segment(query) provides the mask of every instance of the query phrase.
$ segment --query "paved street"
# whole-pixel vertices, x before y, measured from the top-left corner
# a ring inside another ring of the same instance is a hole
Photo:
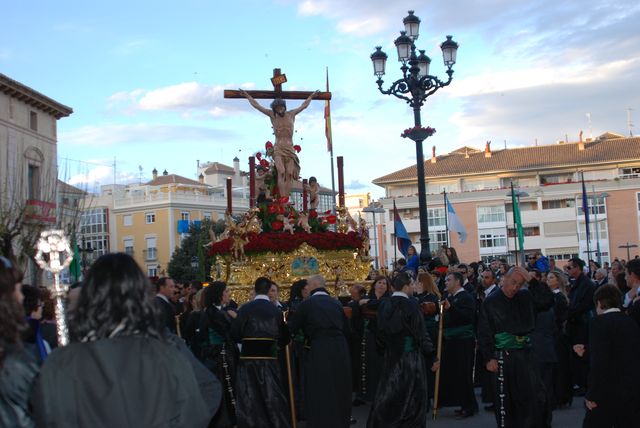
[[[492,428],[497,427],[493,413],[483,410],[483,405],[481,405],[480,413],[470,418],[462,420],[455,419],[454,412],[455,408],[447,408],[439,410],[437,420],[433,421],[430,415],[427,423],[427,427],[447,428]],[[583,398],[576,397],[572,407],[555,411],[553,414],[553,428],[577,428],[581,427],[584,414],[583,405]],[[353,414],[358,422],[354,427],[363,428],[366,426],[366,421],[369,410],[369,406],[361,406],[353,408]],[[479,394],[479,388],[475,391]]]

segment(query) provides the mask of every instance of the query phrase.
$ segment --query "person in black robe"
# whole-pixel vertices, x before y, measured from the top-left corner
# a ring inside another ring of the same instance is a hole
[[[438,320],[439,304],[441,295],[438,289],[431,274],[422,271],[418,276],[415,286],[415,296],[421,308],[426,329],[432,344],[437,344],[438,326]],[[435,378],[435,373],[427,369],[427,377],[429,397],[427,401],[427,410],[430,409],[431,400],[434,394]]]
[[[569,298],[568,317],[566,326],[567,334],[572,345],[585,343],[588,337],[588,330],[589,320],[594,316],[595,308],[593,301],[593,294],[595,290],[594,284],[583,272],[585,262],[578,258],[572,258],[568,262],[566,267],[570,277],[575,281],[569,292]],[[580,396],[585,394],[588,369],[588,359],[579,357],[573,352],[571,363],[572,375],[575,391],[575,395]]]
[[[556,327],[554,341],[555,339],[555,350],[558,361],[553,370],[553,381],[552,408],[557,408],[571,405],[573,398],[572,380],[570,368],[571,354],[572,352],[570,343],[566,333],[566,324],[568,308],[568,299],[566,295],[567,280],[565,275],[558,271],[552,271],[547,274],[547,283],[551,289],[554,297],[554,305],[553,309],[555,318]]]
[[[376,341],[377,333],[377,311],[382,301],[390,296],[391,286],[387,277],[383,276],[377,276],[374,280],[370,287],[367,297],[359,301],[361,307],[360,313],[363,319],[363,332],[361,344],[362,351],[360,365],[361,376],[360,389],[356,398],[368,402],[372,402],[375,395],[375,391],[380,380],[380,374],[383,362],[383,352]]]
[[[622,295],[615,285],[605,285],[598,288],[594,293],[597,315],[590,323],[588,343],[577,352],[584,353],[586,347],[590,360],[590,368],[587,391],[585,395],[586,412],[583,425],[584,428],[627,428],[636,427],[640,418],[640,387],[640,372],[636,369],[640,356],[640,328],[627,316],[621,312]],[[634,268],[640,273],[640,259]]]
[[[238,360],[238,349],[230,334],[231,324],[235,312],[229,310],[225,311],[222,307],[228,297],[228,292],[226,284],[220,281],[215,281],[203,290],[203,304],[204,308],[200,313],[199,322],[192,341],[192,349],[201,362],[213,373],[222,385],[222,400],[219,408],[211,422],[210,426],[218,428],[230,428],[236,425],[235,405],[236,401],[235,385],[236,371]]]
[[[475,336],[473,324],[475,317],[475,298],[461,286],[465,278],[458,272],[450,272],[446,278],[446,290],[449,296],[443,303],[444,314],[443,351],[441,355],[441,370],[439,407],[461,406],[456,412],[459,418],[471,417],[477,410],[478,406],[475,396],[473,381],[473,369],[475,346]]]
[[[301,329],[297,331],[290,331],[292,337],[291,346],[291,368],[295,402],[296,416],[299,421],[305,420],[304,410],[305,404],[305,400],[304,385],[305,381],[304,376],[304,364],[308,348],[304,333]],[[307,280],[303,279],[293,283],[290,292],[290,297],[287,303],[288,311],[288,319],[294,316],[300,304],[309,296],[307,284]]]
[[[238,314],[231,326],[231,336],[241,344],[241,354],[236,375],[236,408],[237,424],[239,428],[286,428],[291,426],[291,419],[287,398],[283,386],[282,375],[278,361],[278,348],[286,346],[289,341],[289,332],[284,322],[282,313],[269,299],[268,294],[272,283],[267,277],[260,277],[254,283],[255,299],[239,308]]]
[[[482,355],[479,348],[477,348],[476,355],[476,359],[475,376],[481,388],[481,399],[483,403],[490,403],[483,408],[487,411],[495,411],[494,399],[495,397],[495,378],[494,374],[488,371],[483,363]],[[478,319],[482,304],[487,297],[499,289],[497,283],[498,279],[495,272],[490,269],[486,269],[480,275],[480,283],[476,295],[476,316]],[[476,334],[478,327],[476,322]]]
[[[378,335],[384,349],[384,362],[381,375],[382,381],[377,389],[375,397],[367,422],[367,428],[403,428],[424,427],[427,419],[427,407],[425,403],[428,399],[428,391],[426,374],[427,362],[432,371],[437,370],[438,365],[434,355],[434,348],[425,327],[422,312],[416,300],[408,297],[413,294],[411,285],[413,280],[406,274],[401,274],[393,280],[394,292],[390,298],[381,303],[378,313],[379,324]]]
[[[537,373],[537,367],[530,351],[530,335],[535,327],[535,311],[531,294],[528,290],[520,288],[529,278],[529,274],[523,267],[512,267],[503,278],[502,288],[488,296],[484,301],[481,309],[478,330],[478,344],[483,356],[483,361],[488,371],[496,374],[496,387],[495,410],[497,425],[501,428],[530,428],[540,426],[545,426],[544,415],[538,414],[539,402],[544,400],[544,393],[538,397],[538,390],[540,383]]]
[[[351,336],[348,338],[352,373],[352,389],[355,395],[353,402],[354,407],[364,405],[366,401],[363,393],[366,389],[366,376],[365,369],[366,359],[364,343],[365,325],[365,319],[362,313],[362,308],[359,303],[361,300],[366,298],[366,290],[364,286],[360,284],[354,284],[350,289],[351,300],[343,308],[350,322]]]
[[[307,279],[310,297],[299,305],[295,315],[289,320],[289,328],[293,331],[303,330],[310,344],[305,367],[305,412],[307,428],[346,428],[350,426],[351,418],[351,371],[347,338],[349,334],[349,324],[340,302],[329,295],[325,288],[325,281],[322,276],[316,275]]]
[[[219,383],[187,350],[174,335],[164,336],[164,327],[151,293],[151,285],[132,257],[123,253],[111,253],[102,256],[93,263],[81,288],[77,303],[69,317],[70,344],[53,351],[43,365],[32,396],[36,425],[44,427],[154,427],[163,426],[206,427],[219,404]]]

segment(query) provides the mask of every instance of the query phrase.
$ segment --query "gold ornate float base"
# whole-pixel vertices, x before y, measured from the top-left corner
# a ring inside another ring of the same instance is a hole
[[[212,268],[211,277],[227,282],[233,299],[239,303],[248,301],[255,281],[259,277],[268,277],[279,285],[281,301],[288,299],[291,284],[301,279],[305,279],[313,275],[321,275],[326,279],[328,288],[340,295],[348,295],[348,285],[365,281],[370,269],[370,258],[360,256],[356,250],[319,250],[305,243],[294,251],[283,253],[270,252],[248,256],[242,261],[232,261],[230,257],[218,257],[216,263]]]

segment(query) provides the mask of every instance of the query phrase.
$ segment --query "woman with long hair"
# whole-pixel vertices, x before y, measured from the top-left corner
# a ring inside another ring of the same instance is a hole
[[[29,411],[29,394],[38,371],[38,366],[32,354],[24,349],[21,337],[27,327],[22,304],[23,297],[21,291],[22,272],[15,267],[13,262],[5,257],[0,256],[0,427],[31,427],[35,426]]]
[[[218,378],[223,388],[222,400],[219,408],[212,421],[211,426],[223,428],[236,426],[235,395],[235,378],[238,359],[238,350],[230,335],[231,321],[235,316],[235,312],[224,310],[223,306],[229,301],[229,293],[226,283],[219,281],[215,281],[203,289],[203,311],[195,337],[197,348],[196,355],[211,372]]]
[[[192,367],[180,350],[163,335],[161,317],[154,303],[152,286],[131,256],[121,253],[103,255],[93,263],[82,285],[77,304],[69,317],[70,345],[55,350],[43,365],[34,393],[34,406],[36,421],[39,426],[58,427],[114,426],[121,427],[162,426],[183,426],[206,427],[211,416],[206,399],[202,395]]]

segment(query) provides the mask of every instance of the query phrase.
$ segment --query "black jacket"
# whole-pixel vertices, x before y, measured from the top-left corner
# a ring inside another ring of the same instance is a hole
[[[212,416],[208,402],[216,398],[203,396],[190,362],[173,343],[140,336],[127,336],[84,343],[74,343],[63,348],[57,348],[48,358],[41,370],[41,374],[36,384],[32,401],[37,425],[43,427],[154,427],[159,426],[206,427]]]
[[[158,307],[161,311],[163,320],[163,323],[168,329],[171,333],[176,334],[177,330],[176,319],[176,312],[175,308],[173,304],[169,302],[169,303],[159,296],[155,296],[155,302]]]
[[[34,422],[29,411],[29,399],[33,384],[39,369],[38,365],[32,354],[24,349],[18,350],[11,350],[7,349],[8,353],[4,359],[0,368],[0,427],[24,428],[35,426]]]

